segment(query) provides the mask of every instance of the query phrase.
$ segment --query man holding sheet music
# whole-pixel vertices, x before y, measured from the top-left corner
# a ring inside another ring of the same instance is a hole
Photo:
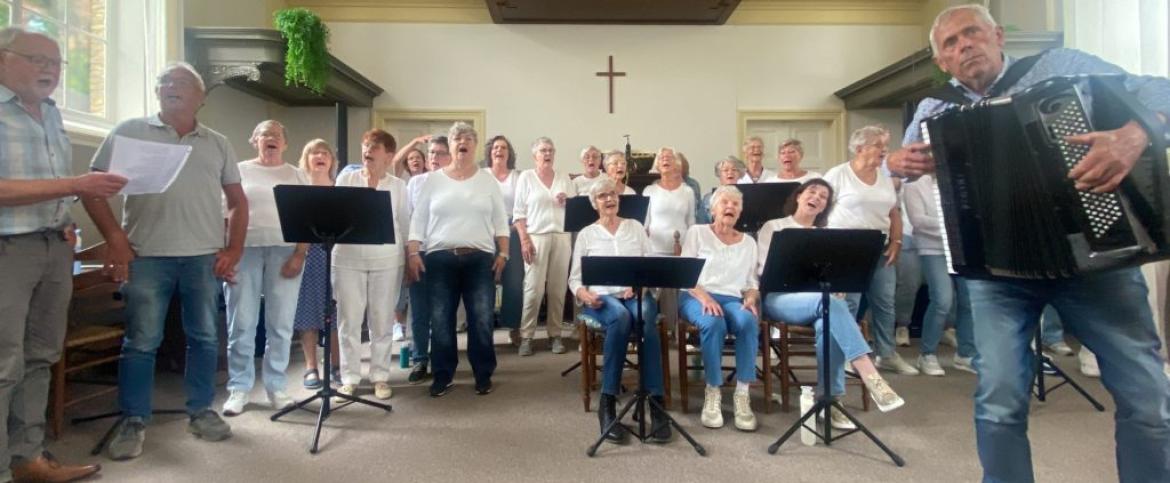
[[[196,115],[206,95],[203,81],[191,65],[180,63],[165,68],[157,79],[156,89],[161,111],[153,116],[129,120],[114,128],[98,150],[91,164],[93,171],[107,171],[111,167],[114,140],[120,136],[158,143],[191,146],[190,154],[174,182],[163,193],[126,195],[121,227],[104,197],[87,197],[82,202],[108,243],[109,253],[105,268],[115,280],[125,282],[127,324],[119,370],[119,403],[124,416],[107,448],[110,457],[118,461],[139,456],[145,437],[145,426],[150,417],[155,355],[163,336],[165,319],[172,294],[179,293],[187,345],[185,388],[187,393],[188,431],[205,440],[218,441],[230,437],[231,429],[212,408],[218,344],[216,321],[219,278],[233,284],[235,270],[243,249],[248,210],[235,154],[224,136],[197,122]],[[226,201],[228,224],[226,238],[221,192]]]

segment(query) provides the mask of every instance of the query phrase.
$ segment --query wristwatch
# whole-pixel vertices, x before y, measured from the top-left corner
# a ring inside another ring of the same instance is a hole
[[[497,257],[502,258],[506,261],[510,260],[509,259],[509,255],[506,253],[501,252],[497,252]]]

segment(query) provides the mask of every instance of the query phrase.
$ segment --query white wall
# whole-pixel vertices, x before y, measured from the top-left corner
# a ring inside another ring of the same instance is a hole
[[[920,48],[924,42],[920,26],[732,26],[704,27],[621,26],[540,26],[331,23],[331,51],[388,91],[375,100],[377,107],[404,109],[486,110],[486,129],[481,138],[503,132],[522,150],[518,165],[524,169],[533,165],[525,147],[537,136],[550,136],[559,147],[559,164],[576,173],[576,153],[587,143],[607,149],[621,147],[623,134],[630,134],[635,149],[651,150],[669,144],[687,153],[701,184],[711,185],[713,160],[738,150],[737,109],[799,110],[844,108],[831,93]],[[615,70],[629,73],[616,81],[616,113],[607,114],[608,83],[593,73],[606,70],[607,55],[615,55]]]

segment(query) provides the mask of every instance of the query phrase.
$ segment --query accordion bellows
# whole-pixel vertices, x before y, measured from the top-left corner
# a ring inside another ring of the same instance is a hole
[[[936,162],[939,201],[948,264],[960,275],[982,278],[1056,279],[1170,258],[1170,209],[1170,175],[1161,130],[1150,130],[1161,123],[1125,89],[1120,75],[1055,77],[1009,96],[985,99],[969,106],[956,107],[925,120],[922,127]],[[1114,192],[1099,194],[1076,190],[1067,173],[1087,154],[1088,147],[1067,143],[1065,136],[1115,129],[1135,119],[1146,128],[1152,142],[1121,186]]]

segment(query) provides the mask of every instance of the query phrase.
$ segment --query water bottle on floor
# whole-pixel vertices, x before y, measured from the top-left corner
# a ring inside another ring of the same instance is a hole
[[[399,365],[401,369],[406,369],[410,367],[410,361],[412,357],[412,349],[410,344],[402,344],[400,348],[399,361]]]
[[[814,403],[814,389],[810,386],[802,386],[800,401],[800,414],[803,415],[813,407]],[[800,430],[800,437],[801,443],[807,446],[812,446],[816,444],[817,438],[813,431],[809,429],[809,423],[815,426],[816,422],[815,416],[807,420]]]

